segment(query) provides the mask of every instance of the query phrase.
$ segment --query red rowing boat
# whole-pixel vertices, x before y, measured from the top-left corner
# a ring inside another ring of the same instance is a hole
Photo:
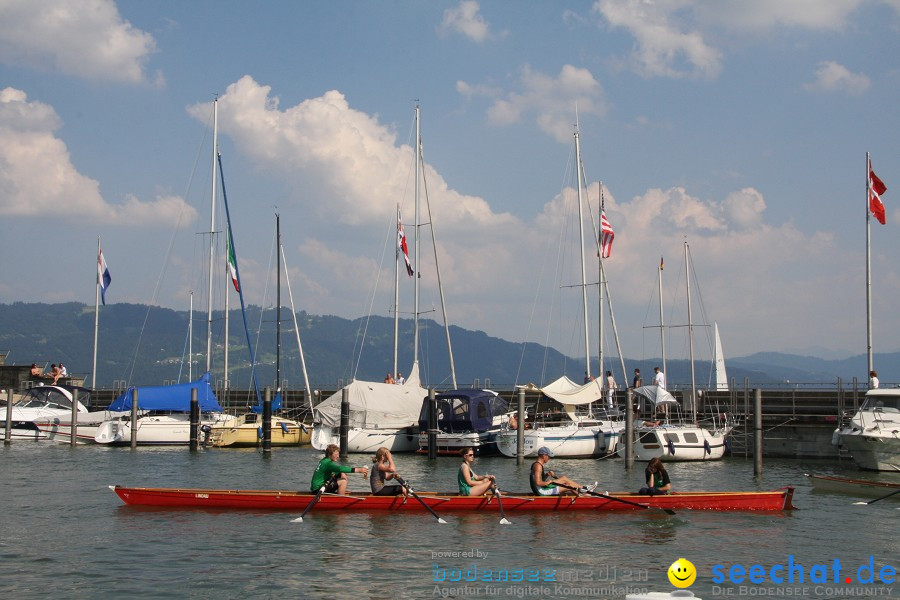
[[[779,490],[758,492],[677,492],[670,495],[646,496],[623,492],[591,496],[541,496],[503,492],[502,498],[503,509],[508,512],[541,511],[611,511],[650,509],[670,509],[733,511],[777,511],[794,509],[791,501],[795,488],[787,487]],[[315,493],[284,490],[239,490],[203,489],[152,488],[109,486],[127,505],[193,509],[233,509],[299,511],[305,509],[314,497]],[[339,494],[322,494],[314,509],[362,512],[389,511],[401,512],[426,510],[424,504],[436,511],[450,511],[454,512],[498,510],[498,503],[492,495],[476,496],[463,496],[453,493],[417,492],[421,502],[400,496],[376,496],[364,493]]]

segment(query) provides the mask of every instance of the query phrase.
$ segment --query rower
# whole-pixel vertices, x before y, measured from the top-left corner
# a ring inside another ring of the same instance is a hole
[[[583,486],[565,476],[557,477],[554,471],[545,469],[546,465],[554,454],[546,445],[538,450],[538,458],[531,466],[530,481],[531,489],[535,495],[556,495],[571,494],[575,495],[587,492],[591,492],[597,487],[598,481],[589,486]]]
[[[476,496],[485,494],[491,488],[496,484],[496,478],[492,475],[486,474],[482,476],[476,475],[470,466],[474,463],[475,455],[472,447],[464,447],[461,452],[464,461],[461,465],[458,474],[458,485],[460,495],[469,496]]]
[[[346,473],[363,473],[364,477],[368,475],[369,471],[368,467],[349,467],[337,463],[340,452],[339,446],[330,443],[325,450],[325,455],[318,464],[313,474],[310,487],[311,492],[318,492],[324,484],[326,493],[347,494],[347,481]]]

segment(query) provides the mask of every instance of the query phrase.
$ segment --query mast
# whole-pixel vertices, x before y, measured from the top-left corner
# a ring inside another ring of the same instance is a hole
[[[414,305],[414,359],[413,364],[416,365],[418,360],[419,332],[419,282],[420,278],[419,227],[420,218],[419,211],[420,185],[420,151],[421,147],[420,128],[420,108],[417,102],[415,109],[415,147],[414,151],[415,155],[415,222],[414,226],[415,238],[415,264]]]
[[[209,259],[208,267],[209,271],[208,282],[208,289],[207,334],[206,361],[206,371],[209,372],[211,368],[212,334],[212,303],[213,281],[213,270],[215,246],[214,238],[215,216],[216,180],[217,172],[217,99],[215,97],[213,107],[214,107],[213,130],[213,143],[211,201]]]
[[[398,311],[399,303],[399,297],[400,255],[402,251],[400,245],[400,232],[401,222],[400,205],[398,201],[397,206],[397,242],[395,245],[395,268],[394,291],[394,335],[393,358],[393,376],[397,377],[398,361],[399,323],[399,315]]]
[[[664,262],[661,257],[660,265],[658,268],[658,286],[659,308],[660,335],[661,339],[661,350],[662,370],[663,374],[667,374],[666,363],[665,327],[664,324],[663,298],[662,293],[662,274],[664,267]]]
[[[300,337],[296,314],[288,272],[283,247],[279,247],[284,267],[285,277],[288,289],[294,326],[302,368],[305,386],[307,402],[311,411],[313,407],[312,391],[310,384]]]
[[[225,280],[224,303],[224,331],[223,335],[224,339],[223,370],[223,386],[226,393],[230,386],[229,381],[229,308],[229,288],[228,276]],[[226,275],[229,271],[228,262],[229,255],[228,251],[231,241],[228,233],[226,233],[225,271]]]
[[[192,340],[193,332],[192,334],[193,320],[193,289],[190,293],[189,312],[188,348],[188,358],[189,370],[188,381],[193,381],[192,368]],[[226,379],[226,388],[227,386],[227,377]]]
[[[598,351],[598,375],[605,385],[604,372],[604,359],[603,355],[604,333],[603,301],[604,297],[604,284],[603,251],[600,242],[600,238],[602,234],[602,219],[604,207],[603,186],[602,180],[597,183],[599,187],[598,191],[600,198],[600,218],[601,222],[600,227],[597,232],[598,254]]]
[[[281,387],[281,295],[281,253],[279,250],[277,257],[276,299],[277,303],[276,312],[276,320],[277,324],[276,337],[276,391],[280,391]],[[281,245],[280,234],[280,215],[276,212],[276,229],[277,247],[280,251]]]
[[[96,277],[95,311],[93,349],[92,383],[91,388],[96,390],[97,353],[98,347],[99,306],[100,301],[101,267],[100,259],[101,255],[100,238],[98,235],[97,254],[97,265],[98,265]]]
[[[684,249],[686,276],[687,308],[688,322],[688,330],[690,359],[692,411],[693,420],[696,424],[697,418],[697,404],[694,361],[693,330],[691,306],[690,277],[689,247],[687,242],[684,242]]]
[[[873,354],[872,300],[871,265],[870,231],[870,215],[871,211],[869,206],[871,191],[871,181],[870,172],[871,170],[870,155],[867,151],[866,156],[866,272],[866,312],[867,334],[867,376],[874,369]]]
[[[584,249],[585,245],[584,238],[583,215],[582,181],[579,132],[576,122],[576,127],[574,132],[576,155],[577,189],[579,231],[580,235],[582,292],[583,306],[584,338],[585,362],[585,367],[586,377],[590,377],[590,358],[588,334],[588,313],[586,283],[586,270]]]

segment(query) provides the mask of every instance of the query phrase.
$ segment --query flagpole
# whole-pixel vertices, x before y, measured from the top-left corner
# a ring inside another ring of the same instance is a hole
[[[395,251],[395,265],[394,298],[394,335],[393,358],[393,368],[392,375],[397,378],[398,360],[399,312],[398,314],[399,298],[399,283],[400,253],[402,252],[400,234],[401,221],[400,206],[399,201],[397,204],[397,241]]]
[[[100,245],[100,236],[98,236],[97,251],[97,266],[95,292],[95,314],[93,348],[92,381],[91,390],[96,389],[97,354],[98,346],[99,305],[100,301],[100,254],[101,250]]]
[[[865,197],[866,211],[866,313],[867,339],[867,372],[866,377],[874,369],[873,362],[873,341],[872,318],[871,265],[870,232],[870,209],[869,205],[871,190],[871,180],[870,173],[871,169],[870,156],[869,152],[866,152],[866,193]]]
[[[213,117],[212,164],[211,197],[209,258],[208,269],[207,324],[206,355],[206,371],[211,372],[212,332],[212,304],[215,246],[215,208],[217,165],[217,97],[213,103],[214,113]]]

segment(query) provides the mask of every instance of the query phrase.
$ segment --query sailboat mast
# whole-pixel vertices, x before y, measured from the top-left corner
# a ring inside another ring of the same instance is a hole
[[[217,98],[215,98],[213,104],[214,112],[213,121],[212,166],[211,197],[209,259],[208,267],[209,271],[208,278],[208,288],[207,301],[208,305],[207,324],[206,367],[208,373],[211,369],[212,333],[212,303],[213,281],[213,270],[215,246],[214,236],[215,218],[215,209],[217,166]]]
[[[687,303],[688,327],[689,345],[690,361],[692,402],[692,414],[695,424],[697,420],[697,405],[695,375],[693,338],[693,330],[691,306],[690,277],[691,272],[689,258],[689,247],[687,242],[684,242],[684,254],[685,258]]]
[[[192,330],[193,326],[193,289],[190,293],[189,310],[188,346],[188,360],[189,370],[188,381],[193,381],[192,366],[192,359],[193,355],[192,350],[192,344],[193,334]],[[226,379],[226,390],[227,388],[227,377]]]
[[[100,259],[101,255],[100,238],[98,235],[97,265],[98,265],[96,277],[95,312],[94,329],[94,333],[92,377],[92,383],[91,388],[96,389],[97,356],[98,344],[99,312],[101,275],[102,277]]]
[[[419,209],[420,187],[421,137],[420,139],[420,107],[416,103],[415,110],[415,201],[415,223],[414,227],[415,235],[415,265],[414,306],[414,350],[413,362],[416,363],[418,359],[419,333],[419,291],[420,269],[420,241],[419,226],[420,218]]]
[[[867,335],[867,375],[874,369],[873,352],[872,302],[871,261],[870,232],[870,214],[869,199],[871,194],[870,159],[870,155],[867,151],[866,156],[866,266],[866,313]]]
[[[661,339],[661,349],[662,371],[665,375],[668,373],[666,366],[666,354],[665,333],[662,288],[662,273],[665,266],[662,257],[658,269],[658,286],[659,308],[660,335]]]
[[[603,313],[604,283],[603,252],[601,247],[598,252],[598,346],[598,374],[605,384],[604,373],[604,357],[603,353],[604,337],[604,320]],[[604,206],[603,189],[602,181],[599,182],[600,209],[601,229],[602,227],[602,218]],[[600,234],[598,229],[597,241],[599,246]]]
[[[223,386],[226,391],[230,388],[229,377],[229,309],[230,305],[229,300],[229,284],[226,278],[224,296],[223,336],[224,340],[223,351]],[[229,273],[228,259],[229,255],[228,248],[231,245],[230,234],[226,231],[225,273]]]
[[[281,363],[281,287],[281,252],[277,251],[277,257],[276,300],[277,304],[276,311],[276,321],[277,325],[276,336],[276,391],[281,389],[281,371],[280,367]],[[277,248],[281,249],[280,232],[280,215],[276,212],[276,228]]]
[[[586,377],[590,377],[590,356],[588,334],[588,307],[586,285],[586,268],[584,248],[585,246],[584,237],[583,216],[582,179],[579,132],[576,124],[575,134],[574,132],[576,155],[577,190],[579,231],[580,235],[581,263],[581,281],[583,304],[585,367]]]
[[[397,206],[397,242],[395,245],[395,270],[394,293],[394,303],[393,307],[394,313],[394,333],[393,360],[393,375],[397,377],[398,363],[399,324],[399,315],[398,311],[399,303],[399,296],[400,256],[401,252],[400,241],[401,243],[400,234],[401,222],[400,205],[398,201]]]
[[[288,274],[288,269],[284,252],[283,247],[280,247],[279,249],[284,267],[285,276],[288,289],[294,328],[300,357],[305,386],[307,402],[311,411],[313,407],[312,393],[299,332],[299,328],[296,316],[296,310],[293,298],[292,291]]]

